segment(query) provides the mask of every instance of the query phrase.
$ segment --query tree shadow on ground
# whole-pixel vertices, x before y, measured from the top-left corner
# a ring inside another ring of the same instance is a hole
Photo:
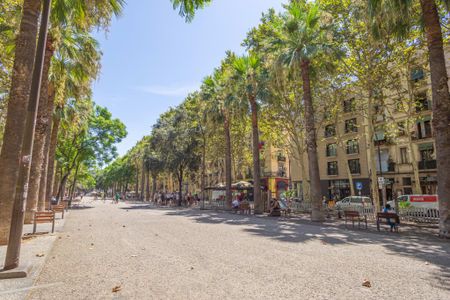
[[[83,210],[90,209],[94,208],[94,206],[80,205],[76,205],[78,206],[72,206],[67,209],[70,210]]]
[[[251,234],[289,243],[305,243],[309,241],[320,241],[325,245],[334,246],[347,244],[351,245],[372,244],[377,244],[387,249],[390,255],[402,255],[423,261],[424,265],[431,264],[438,266],[429,281],[436,287],[450,291],[450,242],[429,234],[410,232],[393,233],[389,232],[377,232],[372,229],[366,230],[348,230],[344,227],[328,223],[315,223],[299,218],[273,218],[265,216],[243,215],[226,212],[208,211],[193,209],[178,210],[165,207],[166,215],[186,217],[198,223],[211,224],[225,224],[233,226],[242,226],[242,230]],[[153,207],[151,209],[160,210],[162,209]]]
[[[177,207],[159,206],[155,206],[152,204],[146,204],[144,205],[134,205],[123,207],[119,207],[120,209],[125,210],[146,210],[155,209],[163,211],[179,211],[186,210],[186,208],[184,207]]]

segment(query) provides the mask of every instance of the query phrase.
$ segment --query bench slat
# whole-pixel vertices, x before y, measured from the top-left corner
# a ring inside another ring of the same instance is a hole
[[[35,214],[35,218],[46,217],[53,217],[54,215],[53,211],[52,213],[42,214]]]

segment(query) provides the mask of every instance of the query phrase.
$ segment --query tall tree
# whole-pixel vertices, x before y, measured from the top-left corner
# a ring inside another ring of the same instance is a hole
[[[206,101],[207,105],[206,109],[208,118],[211,123],[209,124],[223,124],[223,129],[225,144],[225,184],[226,190],[225,199],[227,208],[231,210],[232,194],[232,166],[231,133],[230,128],[231,124],[231,111],[229,105],[227,105],[227,100],[226,85],[230,75],[224,62],[221,68],[215,70],[213,75],[208,77],[203,81],[202,90],[203,99]]]
[[[316,121],[314,110],[311,77],[312,69],[320,66],[319,58],[330,49],[329,33],[323,21],[322,15],[318,4],[309,2],[302,0],[293,0],[286,7],[286,11],[282,16],[283,22],[274,23],[279,27],[274,30],[272,39],[267,47],[273,47],[277,56],[278,61],[292,69],[296,70],[296,78],[300,78],[302,85],[304,112],[304,118],[306,133],[306,139],[308,158],[311,199],[312,205],[312,213],[311,217],[313,221],[321,221],[325,218],[323,213],[317,150]]]
[[[258,100],[262,98],[266,88],[262,79],[264,75],[262,71],[260,58],[257,55],[251,54],[247,56],[238,57],[233,60],[233,69],[235,73],[234,77],[238,87],[237,93],[243,96],[248,103],[250,107],[252,127],[252,140],[253,162],[253,178],[255,209],[255,213],[260,214],[264,212],[264,200],[262,199],[261,186],[261,174],[260,151],[260,145],[258,119]]]
[[[20,157],[25,121],[26,110],[31,86],[31,79],[36,49],[37,32],[38,22],[41,6],[41,1],[29,0],[24,0],[20,28],[17,36],[15,50],[15,56],[11,82],[3,141],[0,158],[0,245],[4,245],[8,241],[12,207],[15,196],[15,190],[20,161]]]
[[[430,66],[433,109],[433,126],[435,134],[436,146],[436,156],[438,168],[437,174],[440,217],[439,230],[442,237],[450,238],[450,177],[447,172],[450,168],[450,133],[450,96],[448,84],[448,77],[444,52],[441,22],[437,3],[442,2],[448,6],[450,1],[420,0],[421,17],[424,27],[428,50],[428,57]],[[394,27],[401,36],[403,34],[412,28],[411,17],[414,16],[414,11],[417,1],[404,1],[398,0],[394,1],[372,0],[368,0],[370,4],[370,8],[376,24],[379,23],[384,23],[389,27]],[[375,29],[380,28],[377,25]]]

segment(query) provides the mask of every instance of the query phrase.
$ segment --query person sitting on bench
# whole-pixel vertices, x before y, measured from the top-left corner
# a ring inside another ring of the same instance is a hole
[[[389,205],[391,204],[386,204],[385,208],[383,209],[383,213],[396,213],[394,209]],[[392,222],[390,218],[386,219],[388,225],[390,225],[390,230],[392,233],[396,224],[394,219]]]
[[[240,205],[240,203],[238,199],[236,197],[232,202],[232,208],[234,209],[238,209]]]
[[[273,198],[270,203],[270,207],[269,216],[277,216],[277,217],[281,216],[280,207],[280,205],[277,199]]]

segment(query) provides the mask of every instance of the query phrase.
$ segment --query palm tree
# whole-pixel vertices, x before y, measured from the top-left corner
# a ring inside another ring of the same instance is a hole
[[[215,70],[213,75],[208,77],[203,81],[202,90],[202,95],[204,100],[207,101],[207,117],[215,124],[223,124],[225,143],[225,176],[226,194],[225,200],[227,209],[231,209],[232,197],[232,192],[231,188],[232,182],[232,171],[231,136],[230,127],[231,115],[229,107],[227,106],[226,97],[226,83],[227,79],[225,62],[223,63],[222,68]]]
[[[47,39],[41,85],[39,105],[37,113],[34,138],[31,167],[30,166],[29,185],[28,183],[29,188],[27,198],[25,221],[24,219],[25,224],[30,224],[32,221],[33,215],[37,208],[39,193],[39,186],[42,173],[42,168],[44,168],[44,149],[48,127],[51,123],[49,121],[50,117],[49,106],[53,107],[53,96],[49,97],[49,78],[50,64],[54,51],[53,43],[51,38],[49,35]]]
[[[26,111],[31,83],[31,79],[36,49],[37,31],[39,16],[41,7],[40,1],[30,0],[24,0],[23,6],[21,23],[16,41],[15,52],[15,57],[8,103],[5,128],[2,147],[0,155],[0,245],[8,244],[9,232],[13,202],[18,174],[21,149],[25,123],[24,115],[26,115]]]
[[[449,123],[450,109],[450,97],[448,83],[448,76],[446,68],[446,62],[443,45],[443,40],[440,17],[436,0],[420,0],[421,15],[423,23],[427,43],[431,77],[431,82],[433,106],[433,126],[435,135],[436,149],[438,188],[440,219],[440,236],[450,238],[450,177],[447,173],[450,168],[450,136]],[[410,21],[414,8],[417,3],[416,1],[397,1],[368,0],[370,5],[371,12],[376,24],[378,21],[383,23],[387,26],[395,29],[400,35],[406,32],[412,27]],[[445,3],[448,9],[450,1],[446,0],[442,0],[441,3]]]
[[[22,141],[25,131],[25,117],[31,83],[31,78],[36,50],[37,30],[41,1],[25,0],[23,5],[21,25],[17,36],[15,56],[11,87],[2,148],[0,155],[0,233],[0,244],[6,244],[8,238],[11,218],[10,214],[15,196],[15,188],[19,173],[20,154],[22,149]],[[75,16],[75,21],[89,31],[89,26],[100,25],[106,25],[113,14],[118,14],[124,4],[124,0],[99,0],[93,5],[89,5],[83,0],[71,1],[57,0],[52,2],[54,10],[53,15],[59,16],[62,22],[66,22]]]
[[[311,217],[313,221],[322,221],[324,217],[322,205],[320,179],[317,150],[317,142],[313,102],[313,96],[311,90],[311,70],[315,65],[315,59],[320,55],[324,53],[328,47],[326,35],[326,31],[321,23],[321,15],[318,4],[309,2],[302,0],[295,0],[286,6],[286,12],[283,16],[283,22],[278,24],[281,27],[276,29],[277,34],[272,37],[269,47],[274,49],[280,63],[285,65],[292,69],[297,76],[300,75],[303,89],[304,120],[305,124],[309,170],[310,188],[312,207],[312,215]]]
[[[264,212],[264,203],[261,192],[261,174],[260,153],[259,149],[260,145],[258,119],[258,105],[257,101],[259,97],[261,97],[264,91],[264,86],[261,80],[261,60],[255,55],[251,54],[248,56],[242,56],[233,59],[232,64],[234,72],[234,78],[236,81],[238,88],[238,93],[242,94],[250,106],[252,129],[252,141],[253,163],[253,177],[255,209],[255,214],[260,214]]]
[[[173,5],[174,9],[178,9],[179,11],[180,16],[184,17],[188,22],[192,21],[195,15],[196,10],[203,8],[213,0],[171,0],[171,1]]]

